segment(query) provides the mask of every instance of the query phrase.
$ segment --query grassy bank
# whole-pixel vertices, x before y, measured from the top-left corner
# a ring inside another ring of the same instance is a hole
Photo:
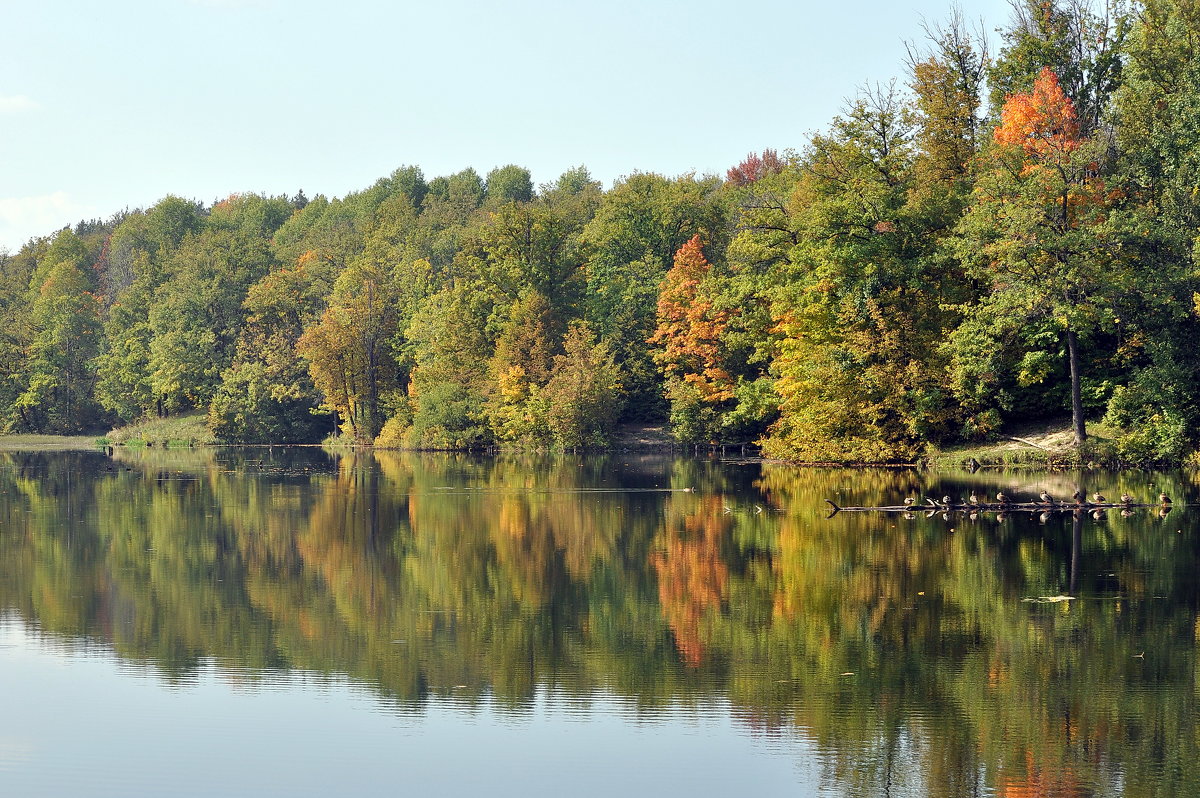
[[[1113,468],[1159,465],[1124,462],[1120,459],[1111,430],[1098,423],[1088,424],[1086,428],[1088,437],[1083,449],[1075,448],[1073,432],[1068,421],[1015,428],[990,443],[958,446],[931,453],[922,459],[921,465],[932,469],[967,468],[973,461],[981,467],[1052,469],[1109,467]]]
[[[145,420],[112,430],[103,438],[109,445],[140,446],[179,447],[216,444],[217,441],[207,427],[204,413],[192,413],[171,417]]]
[[[63,436],[53,435],[19,434],[17,435],[0,435],[0,451],[63,451],[96,450],[100,445],[98,435]]]

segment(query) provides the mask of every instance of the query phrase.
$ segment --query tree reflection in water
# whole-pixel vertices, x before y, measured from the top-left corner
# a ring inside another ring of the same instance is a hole
[[[926,517],[847,513],[826,520],[823,498],[843,504],[892,504],[909,495],[964,496],[971,491],[1069,495],[1074,488],[1187,498],[1194,486],[1184,474],[934,476],[918,472],[815,470],[651,457],[482,457],[257,449],[99,454],[5,454],[0,462],[0,603],[46,632],[103,641],[124,658],[153,662],[169,680],[187,680],[205,660],[236,670],[243,679],[288,669],[351,676],[399,707],[415,707],[451,687],[460,701],[487,700],[528,712],[538,689],[546,686],[585,698],[603,689],[631,697],[643,708],[723,697],[733,704],[739,722],[759,734],[800,733],[822,750],[828,783],[845,795],[1179,795],[1200,793],[1197,769],[1198,538],[1189,508],[1093,518],[1080,514]]]

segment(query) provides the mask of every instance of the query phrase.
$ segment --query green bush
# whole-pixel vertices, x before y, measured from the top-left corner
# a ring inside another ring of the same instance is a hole
[[[458,449],[475,447],[490,442],[491,435],[484,421],[482,398],[471,394],[463,385],[453,382],[439,382],[427,387],[418,400],[409,441],[413,448],[428,449]]]
[[[1174,408],[1163,406],[1152,391],[1148,390],[1138,379],[1129,385],[1115,387],[1103,422],[1117,431],[1115,442],[1117,454],[1123,461],[1142,464],[1176,461],[1184,455],[1190,444],[1186,419]]]

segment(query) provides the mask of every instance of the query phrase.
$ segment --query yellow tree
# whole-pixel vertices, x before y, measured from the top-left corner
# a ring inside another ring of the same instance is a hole
[[[379,433],[384,421],[384,401],[397,390],[397,365],[389,345],[397,330],[396,302],[391,294],[386,272],[367,263],[360,263],[351,267],[339,277],[331,303],[317,324],[306,331],[297,342],[297,351],[307,360],[314,383],[324,398],[324,406],[338,413],[344,430],[358,441],[370,444]]]

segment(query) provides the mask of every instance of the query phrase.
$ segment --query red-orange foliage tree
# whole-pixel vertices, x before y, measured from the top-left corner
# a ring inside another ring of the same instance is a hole
[[[702,401],[710,403],[720,402],[733,397],[733,381],[722,362],[721,339],[727,325],[729,313],[715,308],[712,302],[703,296],[702,284],[711,267],[701,249],[700,238],[697,234],[677,251],[673,265],[662,283],[657,308],[658,326],[648,342],[657,347],[653,356],[669,379],[681,380],[695,387]]]
[[[1001,122],[994,135],[996,142],[1002,145],[1021,148],[1027,156],[1035,161],[1057,160],[1079,148],[1079,126],[1073,104],[1063,91],[1055,74],[1047,67],[1042,67],[1030,93],[1011,95],[1001,110]]]
[[[774,149],[764,149],[761,155],[752,152],[739,164],[727,170],[727,182],[737,186],[743,186],[753,183],[770,174],[781,172],[785,164]]]
[[[651,555],[650,560],[658,579],[659,597],[663,613],[673,633],[677,650],[688,667],[698,667],[703,663],[709,624],[714,613],[719,613],[729,596],[729,570],[720,553],[722,540],[728,534],[731,522],[723,512],[722,501],[718,495],[701,500],[696,509],[681,518],[671,518],[660,539],[660,548]]]

